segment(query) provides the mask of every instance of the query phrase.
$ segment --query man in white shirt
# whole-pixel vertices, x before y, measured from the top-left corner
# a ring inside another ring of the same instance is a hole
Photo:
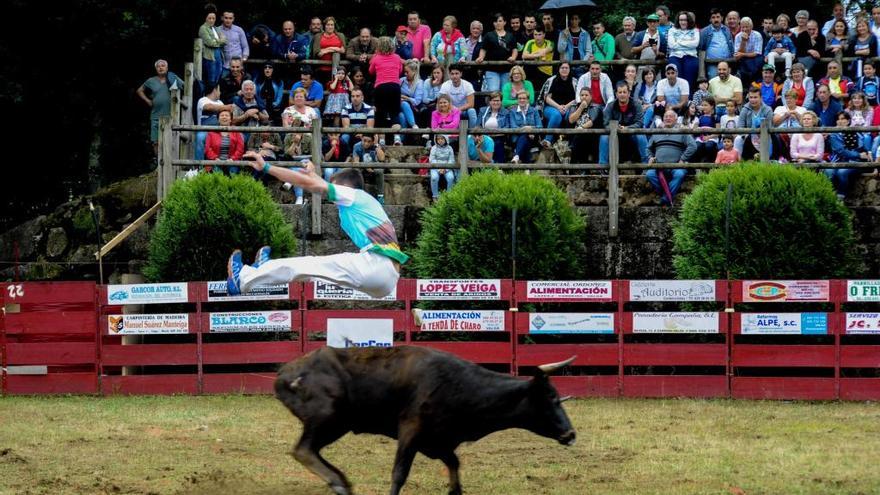
[[[462,115],[467,115],[469,129],[475,127],[477,122],[477,116],[474,104],[475,97],[473,85],[469,82],[462,79],[462,73],[460,68],[454,67],[450,71],[450,79],[441,85],[439,93],[448,95],[454,107],[461,111]]]
[[[681,110],[687,106],[689,100],[690,90],[688,82],[677,77],[677,67],[673,64],[667,64],[665,71],[666,78],[659,81],[657,85],[657,101],[665,106],[666,110],[673,110],[681,114]]]
[[[220,98],[220,91],[219,84],[208,88],[206,94],[197,101],[197,114],[196,125],[219,125],[217,118],[220,111],[225,110],[233,112],[234,108],[234,104],[224,104]],[[199,131],[196,135],[196,139],[194,153],[194,159],[199,160],[204,159],[204,151],[207,132]]]

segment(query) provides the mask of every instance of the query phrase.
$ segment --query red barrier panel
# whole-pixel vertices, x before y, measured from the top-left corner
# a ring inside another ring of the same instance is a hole
[[[4,370],[3,391],[10,394],[96,393],[98,388],[96,367],[98,360],[95,325],[95,284],[91,282],[67,282],[33,283],[25,282],[0,285],[4,294],[3,343],[2,357]]]
[[[880,400],[880,303],[880,280],[840,280],[834,282],[839,285],[838,293],[843,294],[842,301],[858,309],[847,308],[845,312],[838,310],[837,319],[838,337],[840,341],[839,366],[841,374],[839,390],[840,398],[850,400]]]

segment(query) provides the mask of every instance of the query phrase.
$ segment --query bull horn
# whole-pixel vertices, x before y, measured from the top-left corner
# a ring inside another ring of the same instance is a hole
[[[300,385],[302,381],[303,377],[299,376],[293,381],[288,386],[290,390],[296,390]]]
[[[542,372],[546,374],[550,374],[564,367],[569,365],[574,362],[577,356],[575,355],[564,361],[554,363],[546,364],[538,366],[538,369]]]
[[[560,398],[559,397],[559,402],[561,403],[569,400],[573,398],[573,396],[565,396]]]

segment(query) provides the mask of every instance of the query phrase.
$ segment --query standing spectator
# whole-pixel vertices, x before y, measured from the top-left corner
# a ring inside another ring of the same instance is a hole
[[[386,161],[386,155],[384,145],[380,143],[376,143],[373,135],[368,134],[364,134],[359,142],[354,145],[351,158],[354,163],[381,163]],[[380,203],[384,203],[384,169],[378,168],[368,168],[364,170],[365,178],[369,178],[376,183],[377,197]]]
[[[554,76],[544,100],[544,117],[547,119],[547,128],[560,128],[564,118],[567,123],[569,119],[569,114],[577,104],[576,93],[576,82],[571,76],[570,63],[564,62],[559,65],[558,73]],[[549,133],[541,143],[543,147],[549,149],[555,138],[555,136]]]
[[[699,66],[697,55],[697,50],[700,40],[700,33],[695,27],[695,18],[692,12],[681,11],[677,15],[677,25],[669,30],[667,37],[667,41],[669,52],[669,62],[676,65],[681,78],[687,81],[690,88],[696,88],[696,78]]]
[[[717,71],[718,75],[709,81],[709,91],[716,101],[716,111],[719,115],[725,108],[728,101],[732,101],[737,105],[742,104],[743,98],[743,87],[742,82],[738,77],[731,75],[730,67],[727,62],[720,62],[717,66]]]
[[[576,90],[578,96],[582,87],[590,87],[593,105],[603,107],[614,99],[614,87],[608,75],[602,72],[600,63],[594,61],[590,63],[589,72],[584,74],[577,79]]]
[[[210,131],[207,136],[205,148],[205,158],[208,160],[241,160],[245,150],[245,145],[243,136],[240,132],[218,131]],[[219,125],[224,126],[230,126],[232,123],[232,112],[222,109],[218,115]],[[238,167],[229,167],[229,173],[238,173]],[[206,166],[205,170],[210,173],[214,168],[210,166]]]
[[[772,36],[772,29],[774,25],[774,18],[770,15],[765,15],[762,24],[762,30],[760,33],[762,37],[762,47],[765,46]]]
[[[837,21],[844,21],[844,27],[846,27],[846,22],[844,17],[845,13],[844,7],[841,2],[836,2],[833,6],[833,17],[829,21],[825,22],[823,26],[821,31],[824,36],[831,38],[830,33],[832,33],[834,26]]]
[[[290,104],[293,104],[294,92],[298,89],[303,89],[306,93],[305,104],[315,109],[316,111],[320,109],[324,94],[322,84],[314,79],[311,67],[305,66],[301,68],[300,80],[292,85],[290,92]]]
[[[482,48],[476,62],[481,63],[485,61],[503,61],[514,62],[517,58],[518,52],[513,34],[505,30],[506,22],[503,14],[497,13],[493,15],[494,30],[484,35]],[[485,70],[482,90],[487,92],[498,91],[509,78],[506,69],[499,70],[494,66],[490,66]]]
[[[317,37],[318,39],[323,32],[323,23],[320,17],[315,16],[310,19],[308,36],[309,42],[309,51],[308,56],[313,58],[317,55],[317,51],[313,52],[311,49],[312,44]]]
[[[437,66],[431,69],[430,77],[424,80],[422,84],[424,97],[422,101],[428,114],[436,109],[437,98],[441,93],[443,85],[448,79],[447,71],[445,66]],[[420,123],[420,125],[426,126],[427,124],[424,125]]]
[[[418,11],[410,11],[407,16],[408,32],[408,39],[412,42],[413,46],[412,57],[418,59],[427,66],[430,62],[430,49],[429,45],[432,36],[430,26],[423,24]]]
[[[447,141],[447,137],[441,133],[435,136],[434,143],[430,150],[429,157],[429,163],[434,164],[445,164],[454,165],[456,161],[454,151]],[[456,181],[456,174],[454,168],[440,168],[442,169],[430,168],[430,175],[431,201],[436,202],[439,198],[439,179],[442,174],[446,183],[446,191],[450,191],[453,187]]]
[[[345,107],[349,105],[350,101],[350,91],[353,84],[348,76],[344,66],[339,66],[334,77],[328,86],[329,93],[327,99],[327,103],[323,115],[334,120],[334,126],[338,127],[340,124],[340,117]]]
[[[878,89],[880,89],[880,78],[876,76],[875,62],[871,60],[866,60],[863,64],[863,76],[857,79],[851,89],[853,91],[860,91],[864,93],[870,106],[876,106],[878,103]]]
[[[509,17],[509,30],[514,37],[519,54],[521,54],[526,40],[527,42],[522,24],[522,19],[520,14],[516,13],[511,13]]]
[[[806,71],[811,71],[821,57],[825,56],[826,41],[825,36],[820,33],[817,22],[813,20],[807,21],[806,31],[799,34],[797,39],[796,50],[798,57],[798,62],[804,65]]]
[[[580,24],[581,19],[579,14],[572,14],[569,19],[569,26],[559,34],[557,46],[557,50],[560,54],[560,60],[567,61],[593,61],[592,45],[589,33],[585,30],[581,29]],[[585,71],[582,65],[573,65],[572,69],[574,77],[580,77]]]
[[[871,154],[864,146],[856,132],[844,130],[851,126],[851,115],[845,111],[839,111],[836,117],[836,123],[841,132],[831,133],[828,137],[829,144],[831,149],[830,162],[834,163],[841,162],[867,162],[871,160]],[[825,174],[833,184],[838,198],[843,201],[849,189],[851,176],[858,172],[858,169],[846,168],[824,169]]]
[[[683,115],[683,110],[687,108],[690,92],[690,86],[688,81],[678,77],[676,65],[671,63],[666,65],[665,71],[666,77],[658,82],[657,87],[657,100],[658,106],[662,106],[666,110],[672,110]]]
[[[523,22],[523,31],[524,35],[523,46],[528,41],[533,39],[536,28],[538,27],[536,17],[534,13],[529,13],[524,15]],[[543,32],[543,25],[542,30]],[[554,43],[555,46],[555,40]]]
[[[775,25],[783,28],[785,34],[787,37],[790,33],[790,17],[786,14],[783,13],[778,15],[775,21]]]
[[[247,36],[242,28],[234,24],[234,13],[228,10],[223,12],[222,19],[221,29],[227,41],[224,47],[224,69],[229,70],[229,62],[235,58],[240,58],[242,62],[246,62],[250,54],[250,49]]]
[[[394,46],[392,41],[387,35],[378,39],[377,54],[370,60],[369,73],[375,77],[374,99],[377,127],[390,127],[398,121],[398,116],[401,111],[401,104],[400,77],[403,71],[403,61],[393,50]],[[402,144],[400,136],[395,136],[395,144]]]
[[[170,116],[171,104],[170,87],[177,87],[182,88],[183,83],[175,73],[169,71],[167,61],[160,59],[153,64],[157,75],[148,78],[135,92],[150,109],[150,139],[153,147],[154,155],[158,150],[159,126],[159,118]]]
[[[782,88],[782,84],[776,82],[775,75],[775,69],[773,65],[765,64],[762,71],[762,80],[759,82],[753,82],[751,86],[760,90],[762,100],[765,104],[772,108],[778,105],[779,96]]]
[[[344,108],[341,114],[342,128],[373,128],[375,125],[375,115],[373,107],[364,102],[364,95],[361,89],[355,88],[351,90],[351,103]],[[345,133],[340,137],[347,147],[353,141],[352,136],[359,140],[361,135]]]
[[[523,67],[515,64],[510,70],[508,80],[502,87],[501,91],[504,99],[502,103],[505,108],[512,108],[518,104],[518,100],[517,96],[520,91],[526,91],[529,95],[529,104],[533,105],[535,101],[535,94],[534,87],[531,82],[525,79],[525,73]]]
[[[736,36],[734,40],[734,57],[739,64],[739,77],[744,86],[749,85],[758,78],[757,76],[763,64],[763,47],[761,35],[754,31],[752,20],[748,17],[743,17],[740,22],[741,31]]]
[[[790,154],[791,160],[796,163],[815,162],[822,162],[824,154],[824,139],[821,133],[796,133],[791,135]],[[818,118],[814,112],[806,111],[801,118],[802,126],[808,128],[817,126]]]
[[[272,52],[275,58],[281,59],[290,62],[296,62],[307,59],[310,41],[308,36],[304,34],[297,34],[295,30],[295,23],[291,20],[285,20],[282,25],[282,32],[274,37],[272,43]]]
[[[353,64],[357,64],[363,68],[369,67],[369,61],[375,55],[377,48],[377,39],[372,36],[369,28],[364,27],[360,31],[358,37],[351,39],[348,43],[345,54],[345,58]]]
[[[853,84],[852,80],[848,77],[842,74],[841,64],[835,60],[828,63],[826,77],[819,80],[819,84],[824,84],[828,85],[833,98],[839,101],[843,104]]]
[[[687,163],[697,151],[697,144],[692,135],[688,134],[654,134],[647,145],[648,163]],[[678,169],[665,170],[650,169],[646,171],[646,177],[660,197],[661,205],[671,206],[678,191],[687,173],[687,169],[682,168]],[[661,127],[671,129],[677,127],[677,120],[678,116],[675,111],[667,109],[663,116]]]
[[[635,18],[631,16],[624,16],[622,23],[622,32],[615,36],[614,40],[615,44],[615,58],[620,59],[633,59],[633,54],[632,50],[634,39],[636,34],[635,30],[636,24]]]
[[[658,17],[659,21],[658,29],[660,33],[662,38],[667,38],[667,35],[670,29],[674,27],[674,23],[670,19],[671,14],[671,10],[666,5],[660,5],[655,9],[655,13]]]
[[[872,33],[880,39],[880,5],[874,5],[871,10],[871,17],[870,26]]]
[[[459,67],[454,67],[449,71],[450,79],[442,84],[440,90],[440,94],[449,95],[451,104],[466,117],[470,128],[476,126],[476,112],[474,104],[475,96],[473,87],[470,82],[462,79],[462,71]]]
[[[286,108],[282,113],[282,125],[286,127],[290,127],[295,119],[303,123],[305,127],[310,128],[313,121],[319,119],[320,116],[316,109],[308,104],[307,99],[307,90],[304,88],[297,88],[292,90],[291,97],[291,105]]]
[[[607,104],[604,111],[603,122],[606,127],[613,121],[617,121],[621,128],[643,128],[643,114],[641,106],[632,100],[628,86],[623,83],[618,83],[615,90],[616,98]],[[619,148],[622,161],[625,155],[632,154],[632,150],[637,150],[640,163],[647,162],[647,139],[645,135],[619,135]],[[608,144],[608,135],[601,135],[599,141],[599,163],[607,165],[609,159]]]
[[[727,59],[733,56],[733,36],[727,26],[722,23],[722,14],[721,10],[717,8],[712,8],[710,15],[710,24],[701,30],[699,50],[706,52],[706,59]],[[706,74],[709,79],[716,77],[718,72],[716,63],[706,63]]]
[[[527,41],[524,46],[522,58],[527,61],[533,60],[552,61],[555,46],[553,41],[547,40],[543,28],[539,26],[534,29],[533,34],[534,38]],[[525,70],[529,80],[533,81],[533,86],[538,87],[543,87],[544,82],[552,75],[553,67],[550,65],[542,65],[538,66],[527,66]]]
[[[256,85],[252,80],[247,80],[242,83],[241,95],[233,97],[233,124],[237,126],[250,127],[256,127],[262,125],[268,125],[270,118],[268,113],[262,100],[257,97]],[[249,136],[244,136],[246,140]]]
[[[742,110],[738,118],[736,127],[741,128],[760,128],[762,122],[766,120],[769,123],[772,119],[772,109],[762,101],[761,91],[754,86],[749,89],[748,96],[748,104],[743,106]],[[758,134],[751,134],[747,136],[737,136],[735,140],[735,146],[741,157],[749,160],[760,153],[760,138]]]
[[[345,52],[346,42],[346,38],[344,34],[336,31],[336,21],[334,17],[328,15],[323,22],[323,32],[313,37],[310,51],[311,57],[324,61],[332,61],[333,54],[338,53],[342,56]],[[332,65],[322,65],[317,68],[315,76],[321,83],[330,81]]]
[[[224,104],[220,99],[220,91],[218,86],[207,88],[205,95],[197,103],[197,107],[196,124],[206,126],[219,124],[219,111],[227,110],[231,113],[234,109],[234,105],[230,104]],[[205,143],[207,136],[207,131],[198,131],[196,135],[194,154],[194,159],[201,160],[205,158]]]
[[[274,64],[268,60],[263,66],[263,71],[256,79],[256,88],[258,97],[263,101],[271,121],[275,125],[280,124],[280,115],[284,105],[284,99],[283,82],[275,76]]]
[[[603,122],[604,113],[602,107],[592,104],[591,90],[585,86],[578,93],[579,102],[572,109],[568,117],[569,123],[574,124],[576,129],[600,129],[604,127]],[[572,137],[572,163],[589,163],[597,154],[597,136],[593,134],[577,134]]]
[[[793,41],[794,41],[797,46],[797,39],[800,34],[807,31],[807,24],[809,21],[809,12],[805,10],[799,10],[795,16],[796,25],[789,30]]]
[[[465,60],[468,56],[467,47],[464,37],[457,27],[457,19],[453,16],[447,16],[443,18],[442,28],[434,34],[430,42],[430,50],[431,62],[434,64],[447,64],[447,60],[454,63]]]
[[[543,12],[542,15],[542,25],[544,29],[546,39],[552,41],[558,48],[558,42],[560,34],[559,30],[556,29],[553,15],[549,12]],[[556,54],[553,55],[556,57]]]
[[[259,59],[264,59],[268,60],[273,58],[272,43],[276,35],[273,30],[264,24],[258,24],[249,31],[247,35],[249,42],[249,48],[252,58]]]
[[[849,42],[845,53],[849,56],[857,57],[852,63],[850,71],[857,79],[862,76],[862,69],[865,59],[877,57],[878,51],[878,42],[876,36],[872,33],[866,20],[861,19],[856,22],[856,33]]]
[[[740,14],[736,11],[730,11],[725,17],[725,24],[731,32],[731,35],[735,37],[741,30],[741,21]]]
[[[615,55],[615,39],[611,34],[607,33],[603,22],[598,21],[593,24],[593,32],[594,36],[592,42],[592,51],[596,60],[605,61],[614,59]]]
[[[409,60],[413,58],[413,43],[407,39],[408,29],[407,27],[402,25],[397,27],[395,41],[395,53],[404,60]]]
[[[796,48],[794,44],[784,28],[776,24],[771,30],[772,36],[766,44],[763,52],[766,58],[766,63],[774,67],[778,58],[783,58],[785,65],[785,78],[789,77],[791,68],[796,56]]]
[[[529,104],[529,93],[523,90],[518,93],[517,98],[517,105],[509,111],[509,115],[508,124],[509,128],[529,130],[542,128],[542,121],[537,109]],[[514,163],[531,163],[531,148],[537,138],[537,134],[519,134],[512,136],[514,150],[514,154],[511,160]]]
[[[224,101],[231,101],[236,96],[240,94],[242,83],[247,80],[251,80],[250,75],[245,72],[243,68],[243,61],[237,58],[230,61],[229,69],[229,73],[222,77],[219,83],[221,90],[221,99]]]
[[[651,14],[646,17],[647,29],[636,34],[633,43],[632,52],[634,56],[641,60],[655,60],[665,58],[668,49],[666,38],[661,36],[658,29],[659,17],[655,14]],[[642,65],[642,72],[648,66]]]
[[[496,92],[489,95],[489,104],[481,110],[478,126],[485,129],[504,129],[509,127],[509,112],[502,107],[502,97],[500,93]],[[492,139],[497,142],[494,144],[493,157],[493,163],[502,163],[506,162],[504,139],[504,135],[494,135]]]
[[[221,30],[215,26],[216,22],[216,8],[211,3],[206,7],[207,11],[205,21],[199,28],[198,34],[203,44],[204,48],[202,52],[202,80],[206,86],[213,86],[217,84],[221,76],[223,65],[223,48],[227,41]]]
[[[843,110],[841,103],[836,99],[831,96],[830,88],[827,84],[820,81],[816,88],[816,99],[810,109],[818,116],[819,125],[823,127],[832,127],[836,125],[837,114]]]
[[[419,122],[424,123],[429,117],[430,113],[426,113],[426,106],[423,104],[424,92],[423,82],[419,79],[419,62],[415,60],[407,60],[404,65],[404,76],[400,78],[401,94],[401,113],[399,118],[401,126],[412,128],[419,128]]]
[[[483,26],[480,21],[475,20],[470,23],[469,36],[465,39],[465,43],[468,54],[467,61],[475,61],[479,58],[482,48],[483,42],[482,38]],[[475,67],[472,66],[464,69],[463,78],[471,82],[476,89],[481,87],[481,72]]]
[[[796,104],[808,108],[812,106],[815,90],[813,80],[809,77],[805,76],[806,70],[803,64],[797,63],[792,65],[790,77],[785,80],[782,87],[782,93],[784,94],[793,89],[797,93]]]

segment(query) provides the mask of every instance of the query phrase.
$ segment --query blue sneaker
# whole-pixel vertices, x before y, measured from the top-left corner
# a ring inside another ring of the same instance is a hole
[[[271,250],[271,246],[263,246],[258,249],[255,255],[253,264],[251,266],[254,268],[259,268],[263,264],[270,261]]]
[[[228,272],[227,285],[227,293],[231,296],[236,296],[241,294],[240,279],[240,273],[243,266],[241,250],[235,249],[229,258],[227,268]]]

